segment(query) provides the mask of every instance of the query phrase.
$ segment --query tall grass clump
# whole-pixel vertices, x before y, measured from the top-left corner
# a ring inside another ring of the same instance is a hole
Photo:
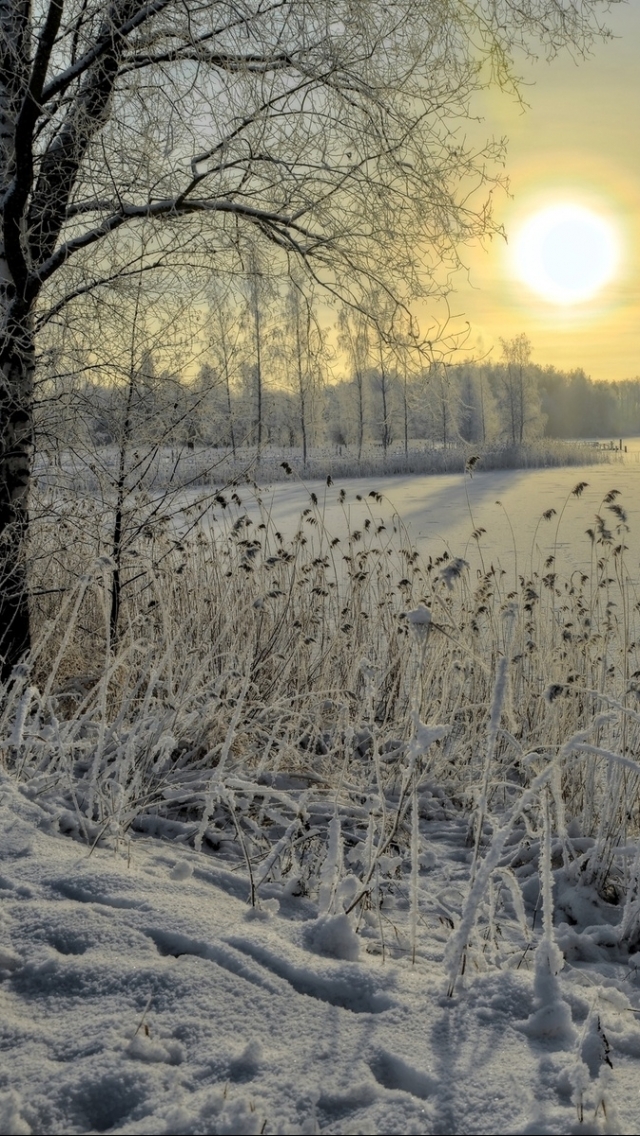
[[[446,955],[452,989],[471,956],[480,964],[504,958],[497,910],[509,910],[520,952],[529,947],[531,910],[545,900],[545,935],[551,935],[551,871],[562,875],[562,896],[583,889],[610,912],[616,948],[630,950],[640,944],[640,745],[638,604],[626,571],[626,514],[615,489],[605,497],[590,528],[591,570],[561,577],[555,561],[563,510],[547,509],[538,523],[554,536],[554,552],[541,559],[535,537],[525,570],[515,578],[496,565],[476,570],[447,552],[423,560],[376,488],[352,501],[329,480],[323,496],[311,492],[292,536],[280,533],[256,489],[249,486],[217,492],[209,510],[186,506],[163,524],[141,525],[127,544],[117,638],[112,634],[112,562],[102,510],[79,499],[62,556],[60,524],[42,507],[32,541],[33,615],[38,630],[31,657],[17,669],[0,703],[0,752],[4,768],[56,815],[60,828],[89,842],[123,843],[139,832],[169,837],[246,864],[252,903],[276,880],[292,891],[323,895],[326,911],[380,924],[381,901],[393,891],[407,895],[409,949],[415,959],[421,871],[431,823],[451,822],[467,835],[469,887],[442,918],[453,929]],[[340,529],[328,532],[324,519],[328,499],[342,505]],[[581,482],[563,507],[580,509]],[[548,863],[544,893],[530,886]]]

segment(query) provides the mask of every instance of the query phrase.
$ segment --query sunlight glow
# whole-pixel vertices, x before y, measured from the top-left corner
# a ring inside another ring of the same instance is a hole
[[[614,276],[620,260],[619,240],[613,224],[601,214],[577,204],[561,203],[544,208],[529,217],[516,234],[513,247],[514,264],[517,275],[530,289],[550,302],[559,305],[573,305],[589,300],[599,292]]]

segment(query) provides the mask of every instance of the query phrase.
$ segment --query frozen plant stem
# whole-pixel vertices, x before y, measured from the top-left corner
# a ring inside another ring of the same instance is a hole
[[[478,909],[488,886],[492,874],[499,865],[506,843],[517,820],[537,800],[540,790],[547,784],[552,771],[548,768],[537,776],[529,787],[507,813],[503,824],[494,834],[491,844],[483,860],[479,862],[464,905],[458,926],[452,934],[445,950],[445,964],[449,978],[448,995],[453,996],[457,979],[463,969],[469,942],[476,921]]]
[[[506,627],[505,632],[505,652],[497,664],[487,736],[485,759],[481,789],[476,810],[476,827],[471,872],[472,882],[475,874],[483,828],[488,810],[488,799],[498,732],[507,691],[509,664],[509,658],[516,619],[515,607],[511,606],[505,614]]]
[[[412,795],[411,836],[411,867],[410,890],[410,935],[412,962],[415,966],[416,956],[419,891],[419,861],[420,843],[419,820],[419,808],[417,788],[414,786]]]

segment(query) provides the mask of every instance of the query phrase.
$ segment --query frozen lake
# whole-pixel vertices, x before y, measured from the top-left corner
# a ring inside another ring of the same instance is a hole
[[[324,483],[280,483],[263,491],[262,500],[278,529],[290,537],[297,529],[301,512],[310,505],[310,493],[315,493],[328,535],[344,537],[347,527],[360,530],[369,513],[388,524],[395,510],[423,556],[439,557],[444,550],[467,559],[473,568],[499,562],[508,572],[514,568],[514,546],[520,573],[541,568],[546,557],[556,551],[558,571],[590,571],[592,546],[586,530],[594,526],[596,512],[604,517],[617,545],[616,517],[602,501],[612,489],[620,491],[616,501],[625,510],[630,531],[624,540],[629,549],[625,558],[627,574],[633,581],[640,580],[640,464],[631,451],[625,463],[598,466],[475,473],[471,479],[460,474],[351,479],[328,486]],[[240,492],[249,514],[257,520],[259,512],[246,493]],[[375,489],[385,498],[382,505],[367,495]],[[581,481],[587,483],[579,498],[571,493]],[[476,543],[471,534],[482,527],[485,531]],[[317,526],[304,531],[318,541]],[[550,509],[557,511],[549,521],[540,518]],[[337,501],[341,488],[347,493],[343,506]]]

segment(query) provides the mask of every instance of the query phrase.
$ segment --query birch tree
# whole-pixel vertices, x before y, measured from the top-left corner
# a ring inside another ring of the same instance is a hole
[[[233,391],[239,380],[243,358],[243,340],[241,323],[238,319],[238,297],[218,289],[210,300],[209,344],[210,354],[223,386],[224,392],[226,427],[227,440],[235,461],[238,441],[235,417]],[[207,385],[207,378],[202,376],[203,387]]]
[[[535,39],[549,55],[568,43],[582,50],[597,31],[598,0],[487,0],[472,4],[451,0],[209,0],[0,0],[0,652],[4,679],[30,646],[25,549],[33,443],[32,420],[35,338],[44,321],[123,274],[175,268],[188,286],[199,273],[234,271],[234,254],[247,231],[285,258],[301,258],[327,287],[355,297],[361,284],[382,277],[389,290],[410,287],[425,294],[438,287],[437,265],[455,268],[457,244],[487,231],[491,218],[484,207],[488,165],[498,154],[493,144],[473,150],[458,133],[475,90],[493,80],[513,86],[513,49],[531,50]]]
[[[503,362],[497,373],[499,393],[504,429],[512,445],[522,444],[526,439],[539,435],[544,425],[541,413],[540,399],[530,365],[532,346],[530,340],[523,332],[509,340],[500,338]]]
[[[354,311],[345,304],[340,311],[338,321],[338,344],[345,355],[351,370],[356,406],[358,461],[361,461],[364,441],[365,425],[365,378],[370,362],[370,327],[369,322],[360,311]]]
[[[312,288],[306,295],[297,280],[292,279],[285,299],[284,314],[289,326],[291,340],[284,348],[289,357],[290,385],[295,397],[297,412],[296,416],[302,445],[303,466],[307,467],[309,446],[315,441],[314,435],[318,395],[322,386],[327,352],[325,340],[315,308],[316,298]]]

